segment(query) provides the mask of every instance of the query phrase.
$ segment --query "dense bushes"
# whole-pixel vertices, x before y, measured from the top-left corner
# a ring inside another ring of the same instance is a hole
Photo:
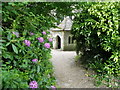
[[[79,55],[79,51],[82,51],[82,60],[84,56],[84,61],[82,62],[89,64],[89,66],[93,68],[99,75],[104,75],[112,77],[112,76],[116,76],[116,77],[120,75],[120,67],[119,69],[120,61],[120,35],[119,20],[118,16],[120,15],[119,8],[120,10],[119,4],[120,6],[120,3],[116,2],[114,3],[107,2],[105,3],[83,3],[81,4],[86,7],[81,8],[83,9],[81,13],[76,13],[75,16],[72,32],[72,33],[76,39],[77,45],[77,52]],[[109,84],[109,85],[111,88],[110,83],[115,81],[111,81]]]
[[[49,60],[51,56],[50,55],[50,44],[45,45],[47,44],[45,43],[50,43],[47,38],[47,35],[42,35],[42,33],[38,33],[31,36],[29,35],[28,34],[25,38],[24,36],[22,37],[19,35],[18,39],[10,30],[4,34],[4,33],[2,34],[12,38],[6,39],[6,42],[4,42],[4,48],[5,48],[2,53],[3,55],[3,59],[2,57],[3,62],[3,76],[6,76],[4,74],[9,73],[4,71],[8,71],[7,70],[12,73],[12,70],[15,70],[19,72],[17,74],[22,77],[20,73],[23,72],[23,75],[26,74],[26,76],[25,78],[27,78],[26,83],[30,83],[29,82],[34,80],[38,82],[39,86],[39,87],[43,88],[42,87],[50,86],[52,83],[55,84],[54,81],[54,77],[52,75],[53,71],[52,70],[52,66]],[[36,39],[39,37],[43,37],[44,39],[44,41],[43,42],[39,42],[41,41]],[[10,82],[4,77],[3,80],[4,78],[3,82],[6,79],[7,81],[4,82]],[[18,82],[16,81],[17,84],[18,84],[24,81],[22,81]],[[6,88],[7,86],[7,85],[3,84]],[[14,80],[11,82],[15,82]],[[13,73],[15,73],[14,71]],[[26,79],[22,79],[24,80]],[[19,86],[15,86],[17,87]],[[13,86],[14,88],[14,85]]]
[[[7,88],[23,88],[36,87],[32,81],[36,81],[38,85],[37,87],[40,88],[50,88],[50,86],[55,85],[55,79],[53,75],[52,65],[50,61],[49,60],[51,57],[50,52],[52,51],[50,50],[52,43],[52,39],[48,36],[49,32],[47,30],[52,24],[49,24],[49,23],[52,22],[52,18],[51,19],[51,21],[47,22],[46,21],[50,19],[50,18],[45,17],[43,14],[37,15],[34,14],[34,12],[27,12],[28,9],[28,11],[31,9],[29,8],[24,8],[29,4],[27,3],[3,3],[3,22],[2,41],[0,42],[3,42],[2,46],[2,89]],[[46,24],[50,25],[45,26],[45,24]],[[32,85],[33,86],[29,86],[29,84]]]
[[[51,85],[51,88],[56,88],[54,87],[55,83],[55,79],[52,74],[53,74],[52,65],[50,61],[49,60],[51,57],[50,52],[51,52],[50,48],[52,47],[52,40],[49,36],[49,30],[51,27],[55,27],[54,23],[59,21],[63,16],[65,13],[70,11],[69,5],[70,7],[71,3],[63,3],[37,2],[6,2],[2,3],[2,27],[3,29],[2,34],[2,38],[1,42],[3,43],[1,48],[2,50],[2,77],[3,84],[2,88],[25,88],[32,87],[37,88],[35,87],[42,88],[49,88]],[[65,6],[68,5],[68,7],[62,7]],[[55,12],[57,13],[55,15],[54,11]]]
[[[25,73],[23,73],[15,69],[9,71],[5,70],[2,70],[2,79],[3,77],[2,82],[2,87],[0,88],[28,88],[29,86],[27,81],[29,80],[28,75]]]
[[[119,26],[120,6],[118,2],[106,3],[87,3],[83,2],[79,3],[44,3],[40,2],[38,3],[34,2],[30,2],[18,3],[19,2],[12,3],[2,3],[2,24],[3,32],[1,28],[0,32],[2,31],[2,40],[0,40],[1,44],[0,45],[0,49],[2,49],[2,76],[3,85],[2,88],[28,88],[30,83],[31,86],[42,88],[50,87],[51,85],[55,85],[55,79],[52,75],[53,71],[51,62],[49,60],[51,56],[50,51],[51,40],[48,36],[49,32],[47,30],[52,27],[54,22],[64,16],[63,14],[67,13],[71,14],[70,11],[72,7],[76,9],[80,9],[83,11],[80,13],[75,13],[75,17],[73,26],[72,33],[76,39],[77,49],[77,54],[79,54],[79,51],[82,51],[82,57],[84,61],[100,75],[106,78],[109,83],[111,83],[108,77],[116,76],[116,77],[120,75],[120,71],[119,67],[120,63],[120,30]],[[54,9],[57,12],[56,15],[52,14],[51,9],[54,13]],[[111,81],[113,82],[116,80],[114,79]],[[68,6],[65,9],[64,6]],[[105,79],[101,79],[102,82]],[[58,16],[59,18],[55,17]],[[10,76],[11,78],[7,77]]]

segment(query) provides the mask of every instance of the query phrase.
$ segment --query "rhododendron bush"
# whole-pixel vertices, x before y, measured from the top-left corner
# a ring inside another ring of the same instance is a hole
[[[29,35],[30,32],[26,30],[20,33],[19,30],[16,30],[17,33],[19,33],[19,38],[15,33],[14,34],[12,29],[11,29],[8,31],[3,32],[3,35],[5,40],[4,44],[4,48],[5,48],[2,53],[3,55],[3,62],[2,62],[5,67],[6,70],[9,70],[16,69],[24,73],[28,76],[28,80],[25,82],[29,82],[28,83],[33,80],[34,82],[34,80],[38,82],[38,86],[41,85],[40,87],[45,87],[44,85],[52,86],[51,85],[53,81],[54,83],[54,77],[52,75],[53,71],[52,70],[52,66],[50,61],[49,60],[51,56],[50,53],[50,48],[52,41],[51,43],[48,39],[50,38],[46,35],[42,34],[42,32],[34,32],[34,35]],[[39,40],[38,39],[39,37],[43,38]],[[4,70],[4,66],[3,67]],[[41,41],[43,42],[40,42]],[[43,77],[45,78],[42,78]]]
[[[31,9],[29,6],[26,8],[24,8],[28,5],[34,5],[34,3],[2,3],[3,5],[3,27],[2,38],[3,42],[2,53],[2,89],[7,88],[51,88],[51,86],[55,86],[56,85],[54,76],[53,75],[53,71],[51,62],[49,60],[51,57],[52,38],[50,37],[49,36],[49,30],[51,26],[53,25],[49,23],[52,23],[54,19],[49,17],[49,18],[43,14],[37,14],[33,11],[35,10],[28,11]],[[25,11],[28,10],[27,12]],[[50,22],[45,22],[48,21]]]
[[[53,38],[49,37],[50,32],[49,31],[51,27],[55,27],[54,23],[60,21],[60,17],[57,21],[56,18],[57,17],[61,16],[70,11],[69,5],[71,4],[67,3],[63,3],[37,2],[3,2],[2,5],[2,29],[0,29],[1,32],[2,30],[2,39],[0,42],[2,42],[2,47],[0,47],[1,50],[2,48],[2,86],[0,86],[2,89],[7,88],[55,88],[56,83],[53,75],[53,71],[51,62],[49,61],[51,57],[52,39]],[[56,13],[56,16],[51,12],[55,10],[60,13]],[[68,5],[67,6],[69,7],[62,7],[64,6]]]

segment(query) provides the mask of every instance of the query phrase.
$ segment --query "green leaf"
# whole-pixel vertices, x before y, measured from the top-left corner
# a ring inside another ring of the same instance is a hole
[[[7,39],[10,40],[11,40],[12,34],[11,36],[10,31],[7,36]]]
[[[7,46],[11,43],[9,42],[5,45]]]
[[[2,42],[6,42],[6,40],[0,40],[0,44]]]
[[[13,44],[12,45],[13,51],[17,54],[18,54],[18,50],[16,46]]]
[[[101,32],[97,32],[97,35],[100,36]]]
[[[37,73],[41,72],[40,71],[40,66],[38,64],[37,69]]]

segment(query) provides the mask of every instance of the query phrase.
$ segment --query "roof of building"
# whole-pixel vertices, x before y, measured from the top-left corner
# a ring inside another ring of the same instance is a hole
[[[50,30],[58,31],[61,30],[59,31],[63,30],[67,31],[71,30],[73,22],[68,15],[65,19],[64,17],[64,19],[57,27],[59,28],[54,28]]]

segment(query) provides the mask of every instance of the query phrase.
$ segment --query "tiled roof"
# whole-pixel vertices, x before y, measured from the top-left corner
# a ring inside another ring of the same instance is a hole
[[[68,17],[70,16],[68,16],[65,18],[64,19],[58,26],[60,28],[53,28],[52,30],[58,31],[61,30],[67,30],[65,31],[70,30],[71,30],[73,21]]]

